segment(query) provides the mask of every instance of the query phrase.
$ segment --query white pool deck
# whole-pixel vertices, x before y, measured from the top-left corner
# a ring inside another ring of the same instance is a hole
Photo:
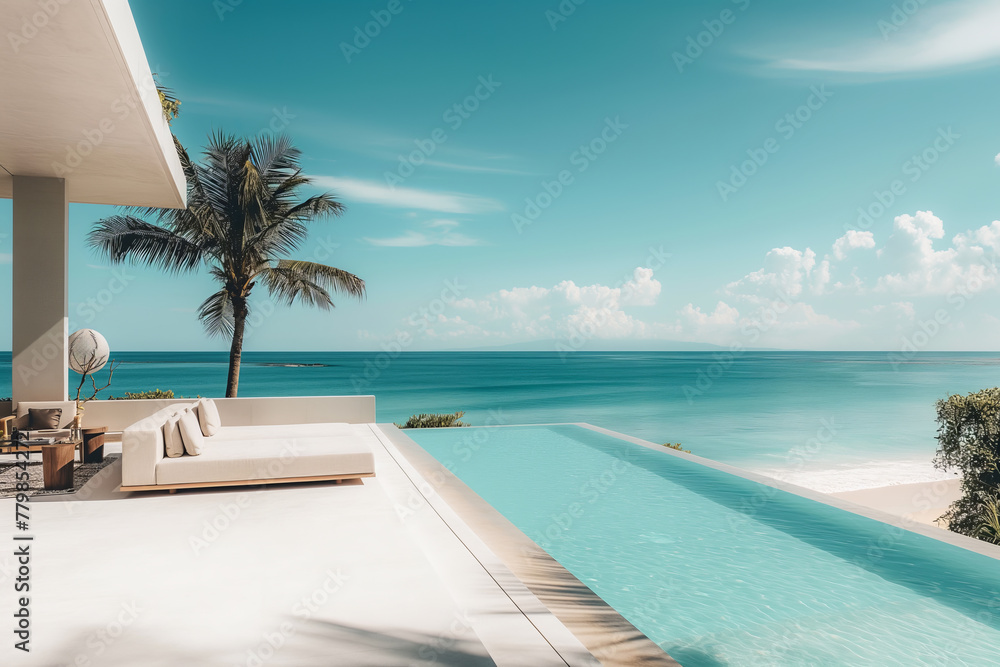
[[[551,612],[452,509],[381,430],[371,425],[382,446],[375,452],[377,477],[340,484],[325,483],[164,493],[120,494],[120,462],[108,467],[76,495],[40,497],[31,502],[31,653],[13,649],[14,579],[17,575],[13,554],[14,500],[0,498],[0,616],[5,617],[0,665],[150,666],[185,665],[515,665],[676,664],[642,636],[623,639],[642,650],[633,655],[588,636],[590,649]]]

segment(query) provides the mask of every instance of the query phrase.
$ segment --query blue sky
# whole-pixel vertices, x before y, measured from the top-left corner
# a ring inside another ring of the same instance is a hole
[[[260,294],[246,349],[449,349],[531,343],[538,348],[672,347],[671,341],[803,349],[998,349],[999,283],[991,258],[1000,245],[1000,108],[997,86],[1000,13],[995,2],[820,3],[750,0],[707,2],[389,2],[131,2],[151,66],[184,102],[173,131],[196,154],[212,129],[250,135],[278,128],[303,149],[305,170],[349,206],[344,218],[317,223],[299,257],[322,258],[367,280],[369,296],[363,304],[341,300],[334,313],[273,307]],[[113,211],[110,207],[72,205],[70,326],[96,328],[118,349],[227,349],[226,341],[207,339],[193,311],[213,289],[206,274],[171,278],[146,268],[109,269],[82,242],[92,223]],[[9,286],[10,201],[0,201],[1,280]],[[10,288],[0,290],[0,308],[9,308]],[[10,331],[1,331],[0,346],[10,347]]]

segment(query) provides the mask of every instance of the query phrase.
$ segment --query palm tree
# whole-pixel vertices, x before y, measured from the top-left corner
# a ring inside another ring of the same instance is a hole
[[[344,207],[330,192],[300,199],[297,192],[311,181],[302,174],[299,164],[300,152],[284,137],[248,140],[218,133],[211,136],[201,164],[192,161],[182,146],[176,142],[188,187],[187,209],[128,207],[122,213],[100,220],[88,235],[88,243],[113,263],[129,262],[154,266],[173,274],[193,272],[205,265],[222,287],[202,303],[197,314],[211,336],[232,336],[226,397],[236,397],[246,321],[250,311],[249,296],[259,281],[276,302],[290,305],[297,301],[324,309],[335,307],[330,293],[340,293],[361,299],[365,294],[364,280],[346,271],[316,262],[286,259],[307,238],[307,224],[317,218],[342,215]]]

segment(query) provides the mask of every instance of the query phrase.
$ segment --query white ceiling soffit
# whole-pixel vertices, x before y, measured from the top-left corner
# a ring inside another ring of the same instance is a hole
[[[65,178],[69,202],[181,208],[186,202],[185,179],[127,0],[3,0],[0,4],[0,25],[3,29],[0,45],[0,197],[12,197],[12,175]]]

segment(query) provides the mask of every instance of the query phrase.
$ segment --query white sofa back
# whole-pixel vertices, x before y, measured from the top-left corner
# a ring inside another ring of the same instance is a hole
[[[305,397],[249,397],[213,399],[218,407],[223,425],[244,425],[342,422],[347,423],[372,423],[376,421],[374,396],[309,396]],[[109,431],[123,431],[129,426],[171,405],[191,402],[196,399],[149,399],[108,401],[96,400],[87,403],[83,421],[84,428],[106,426]]]
[[[170,404],[149,416],[127,427],[122,434],[122,486],[156,485],[156,466],[165,455],[164,446],[163,426],[169,416],[182,409],[193,406],[192,402]]]

